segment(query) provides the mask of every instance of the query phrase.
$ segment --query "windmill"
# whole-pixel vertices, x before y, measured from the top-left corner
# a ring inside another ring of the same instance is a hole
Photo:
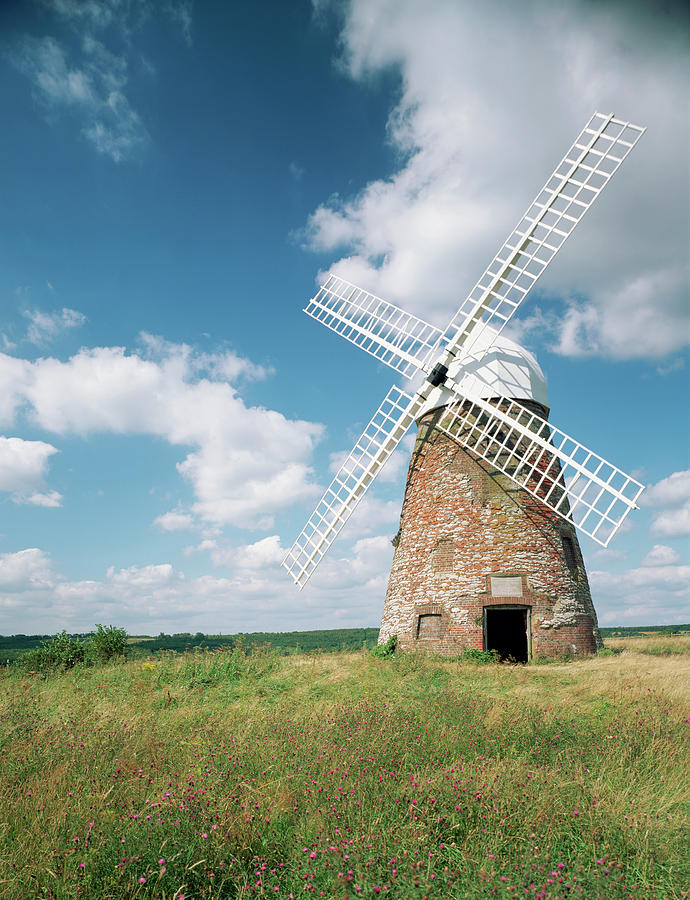
[[[535,359],[501,334],[532,287],[646,129],[595,112],[444,331],[332,274],[306,307],[305,312],[407,378],[424,378],[414,394],[393,385],[282,562],[299,588],[303,588],[370,485],[414,422],[420,427],[411,463],[379,641],[395,633],[402,648],[418,644],[447,653],[467,647],[506,650],[523,659],[555,649],[593,650],[601,641],[574,528],[606,547],[643,490],[642,485],[547,421],[547,400],[540,393],[540,371]],[[486,497],[509,496],[511,513],[504,502]],[[521,636],[516,644],[509,635],[516,630]]]

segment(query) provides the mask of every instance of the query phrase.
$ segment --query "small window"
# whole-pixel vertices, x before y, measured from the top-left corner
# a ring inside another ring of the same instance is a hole
[[[577,557],[574,542],[572,536],[567,534],[561,534],[565,560],[567,565],[571,570],[577,568]]]
[[[441,614],[425,614],[419,616],[418,620],[417,637],[418,640],[436,640],[440,639],[441,633]]]

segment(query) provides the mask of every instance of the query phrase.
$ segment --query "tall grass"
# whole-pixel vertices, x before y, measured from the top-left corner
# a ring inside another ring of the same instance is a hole
[[[200,653],[69,671],[49,676],[3,673],[0,742],[0,898],[97,898],[371,897],[386,894],[391,897],[681,898],[690,884],[685,827],[688,820],[688,659],[680,655],[659,657],[628,650],[617,656],[535,667],[484,665],[406,655],[377,660],[365,652],[286,657],[241,651]]]

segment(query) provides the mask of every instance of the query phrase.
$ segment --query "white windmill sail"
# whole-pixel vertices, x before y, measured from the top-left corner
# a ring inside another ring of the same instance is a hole
[[[337,276],[331,274],[305,308],[304,312],[407,377],[422,367],[425,361],[442,336],[441,330]]]
[[[442,334],[426,322],[332,274],[304,311],[391,367],[408,376],[418,369],[431,373],[413,397],[393,386],[282,563],[301,589],[413,421],[429,407],[428,402],[439,384],[451,389],[458,398],[445,412],[438,426],[448,435],[486,460],[575,526],[606,546],[643,490],[642,485],[546,421],[528,411],[513,400],[492,395],[492,402],[462,393],[446,373],[477,349],[488,350],[532,287],[646,129],[599,113],[594,114]]]
[[[462,394],[452,381],[446,384],[456,395],[458,401],[447,407],[435,426],[462,446],[488,462],[522,488],[603,546],[607,546],[644,489],[643,485],[516,400],[493,396],[490,402],[477,396],[470,397]]]
[[[644,128],[616,119],[612,116],[595,113],[575,141],[448,325],[439,343],[436,356],[445,343],[449,354],[458,356],[471,351],[471,343],[480,337],[484,328],[489,324],[498,336],[534,284],[541,275],[644,132]]]
[[[420,368],[429,372],[446,346],[450,355],[461,355],[460,349],[470,353],[469,335],[478,340],[484,327],[490,325],[497,337],[523,300],[644,132],[645,128],[595,112],[558,165],[443,332],[421,319],[331,273],[303,311],[407,377]]]
[[[327,489],[307,523],[284,559],[283,564],[297,585],[302,588],[353,512],[369,486],[422,410],[426,399],[421,395],[412,396],[393,386]]]

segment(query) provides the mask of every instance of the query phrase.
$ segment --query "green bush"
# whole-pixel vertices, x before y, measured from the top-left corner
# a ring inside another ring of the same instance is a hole
[[[70,636],[63,628],[61,632],[42,642],[40,646],[27,651],[20,656],[19,661],[24,668],[30,671],[44,672],[69,669],[79,663],[84,661],[86,653],[86,645],[83,640]]]
[[[39,646],[23,652],[17,659],[18,664],[26,671],[44,673],[68,670],[79,664],[101,665],[115,658],[121,658],[125,656],[127,644],[127,634],[125,630],[111,625],[106,627],[98,624],[95,632],[84,638],[70,635],[64,630],[41,642]]]
[[[397,642],[397,635],[392,635],[385,644],[374,646],[370,652],[373,657],[380,658],[388,658],[394,655]]]
[[[116,658],[125,658],[127,646],[127,633],[125,629],[116,627],[112,625],[106,626],[97,623],[96,631],[91,634],[87,640],[87,657],[89,661],[98,664],[102,664]]]

